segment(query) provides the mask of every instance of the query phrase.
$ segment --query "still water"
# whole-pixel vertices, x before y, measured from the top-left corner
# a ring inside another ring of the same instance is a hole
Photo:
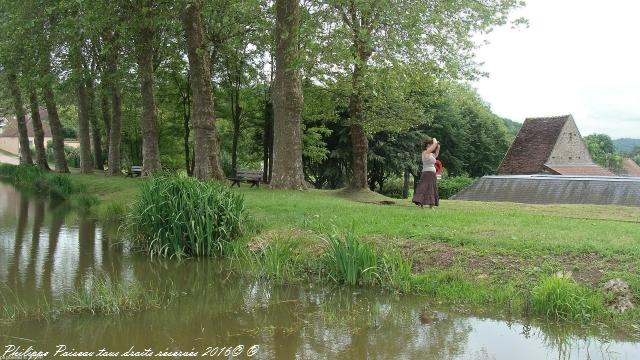
[[[148,258],[132,252],[126,241],[116,240],[117,229],[101,226],[87,216],[70,211],[64,204],[55,204],[19,193],[9,185],[0,184],[0,288],[5,296],[0,300],[7,304],[17,298],[24,303],[58,299],[66,293],[88,284],[95,275],[108,276],[112,281],[147,286],[171,286],[183,294],[165,308],[114,316],[70,315],[51,321],[23,321],[0,325],[0,358],[10,346],[49,352],[51,358],[62,345],[69,351],[89,352],[123,356],[131,348],[140,355],[165,351],[212,355],[216,358],[230,358],[220,348],[231,347],[240,353],[239,358],[274,359],[640,359],[640,342],[628,334],[605,333],[602,329],[583,329],[466,314],[428,304],[428,298],[413,296],[399,296],[365,290],[313,285],[297,286],[278,286],[262,281],[238,276],[222,263],[214,261],[150,262]],[[420,315],[426,312],[429,316],[428,322]]]

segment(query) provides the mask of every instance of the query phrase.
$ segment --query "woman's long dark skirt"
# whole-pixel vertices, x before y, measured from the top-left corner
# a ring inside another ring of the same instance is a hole
[[[417,205],[422,205],[420,206],[428,205],[439,206],[439,199],[436,173],[429,171],[425,171],[421,173],[420,181],[415,191],[412,201]]]

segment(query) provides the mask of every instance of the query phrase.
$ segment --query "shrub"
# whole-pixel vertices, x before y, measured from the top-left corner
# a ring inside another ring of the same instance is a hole
[[[554,276],[550,276],[542,279],[532,291],[532,296],[531,301],[532,309],[535,314],[558,320],[568,320],[589,321],[603,306],[603,301],[602,297],[579,285],[570,279]]]
[[[352,235],[347,235],[344,239],[337,236],[332,236],[329,241],[329,248],[327,254],[328,270],[330,275],[335,281],[347,284],[353,286],[366,282],[371,282],[374,278],[375,272],[377,265],[377,256],[373,248],[368,244],[362,242]]]
[[[389,181],[385,182],[382,190],[381,193],[386,196],[393,198],[401,199],[404,198],[403,195],[403,180],[399,179],[397,180]]]
[[[450,177],[444,178],[438,181],[439,195],[440,199],[448,199],[472,184],[475,180],[473,178],[462,176],[456,177]]]
[[[138,199],[131,208],[127,220],[133,236],[138,238],[140,245],[152,255],[167,256],[212,256],[222,254],[226,246],[241,234],[241,226],[245,217],[244,201],[241,196],[232,192],[225,186],[211,182],[203,182],[184,176],[165,176],[151,177],[142,184],[141,191]]]

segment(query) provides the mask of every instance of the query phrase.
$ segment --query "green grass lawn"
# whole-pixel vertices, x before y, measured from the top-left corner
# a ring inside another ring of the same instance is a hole
[[[273,190],[263,187],[259,189],[244,186],[234,190],[243,194],[249,212],[265,230],[284,229],[300,229],[322,234],[350,232],[362,239],[383,247],[400,249],[413,258],[416,267],[474,266],[467,271],[490,275],[503,273],[522,266],[520,273],[530,270],[535,272],[544,267],[575,272],[579,279],[595,284],[606,278],[606,273],[614,271],[637,272],[640,258],[640,208],[612,206],[582,205],[534,205],[507,203],[489,203],[458,201],[442,201],[441,206],[435,210],[419,209],[406,200],[389,199],[373,193],[352,194],[341,191],[293,191]],[[86,185],[90,192],[108,202],[131,203],[142,179],[108,178],[101,175],[77,175],[73,178]],[[395,205],[377,205],[382,200],[395,200]]]
[[[437,280],[437,290],[431,291],[440,299],[483,306],[489,303],[505,305],[524,291],[528,292],[544,277],[558,272],[569,273],[580,284],[593,290],[599,289],[608,279],[619,277],[630,283],[636,299],[640,299],[640,208],[612,206],[580,205],[538,205],[452,201],[442,201],[440,207],[434,210],[416,208],[407,200],[393,200],[371,192],[324,191],[320,190],[296,191],[273,190],[263,187],[256,189],[245,186],[233,189],[244,196],[246,209],[260,229],[245,240],[250,243],[258,240],[264,243],[288,237],[302,244],[303,257],[312,259],[332,234],[352,235],[384,252],[398,254],[410,260],[414,274],[426,274]],[[85,190],[103,200],[98,209],[124,209],[132,203],[143,179],[109,178],[102,174],[86,175],[73,174],[74,182],[84,184]],[[623,319],[635,321],[640,317],[640,311],[636,310]],[[379,204],[391,200],[396,203],[390,205]]]

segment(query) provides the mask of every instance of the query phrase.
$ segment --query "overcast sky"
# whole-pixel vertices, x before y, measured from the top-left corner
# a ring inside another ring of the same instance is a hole
[[[477,55],[489,77],[480,80],[473,84],[485,101],[489,102],[494,112],[501,116],[520,122],[529,117],[572,114],[582,134],[605,133],[614,138],[627,137],[640,138],[640,20],[640,0],[527,0],[527,6],[515,14],[528,18],[530,27],[514,30],[507,25],[488,35],[489,44],[480,48]]]

